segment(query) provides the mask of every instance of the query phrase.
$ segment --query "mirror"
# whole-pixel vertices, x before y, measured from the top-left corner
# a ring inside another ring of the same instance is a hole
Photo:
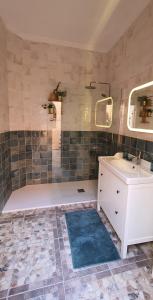
[[[112,123],[113,104],[113,100],[112,97],[108,97],[97,101],[95,107],[95,126],[100,127],[107,128],[111,127]]]
[[[129,96],[128,111],[127,125],[129,130],[143,132],[153,133],[153,81],[152,81],[132,89]]]

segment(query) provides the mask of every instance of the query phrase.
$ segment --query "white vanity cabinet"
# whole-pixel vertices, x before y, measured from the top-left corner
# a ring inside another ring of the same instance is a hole
[[[102,208],[116,232],[119,237],[121,241],[121,254],[122,258],[126,258],[127,246],[133,244],[147,242],[153,240],[153,184],[127,184],[122,180],[115,174],[101,161],[99,164],[98,192],[98,209]]]

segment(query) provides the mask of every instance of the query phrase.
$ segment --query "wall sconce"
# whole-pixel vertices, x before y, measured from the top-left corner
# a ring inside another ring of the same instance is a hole
[[[67,96],[65,95],[67,94],[65,90],[61,91],[63,90],[59,90],[59,88],[61,84],[61,82],[58,82],[57,86],[49,95],[48,101],[54,102],[55,101],[62,101],[62,98]]]
[[[50,104],[43,104],[42,106],[43,108],[48,110],[48,114],[50,115],[50,121],[52,121],[56,120],[56,108],[54,104],[52,103],[48,103]]]
[[[66,97],[67,93],[66,90],[59,90],[59,86],[61,85],[61,81],[60,83],[59,81],[55,89],[49,94],[48,101],[50,103],[44,104],[42,106],[43,108],[48,110],[48,114],[49,114],[51,118],[50,117],[50,121],[52,121],[56,120],[56,108],[54,103],[52,102],[62,102],[63,97]]]

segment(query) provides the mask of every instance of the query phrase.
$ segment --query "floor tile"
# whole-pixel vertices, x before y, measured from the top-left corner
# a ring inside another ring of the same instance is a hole
[[[153,300],[153,280],[152,276],[153,256],[153,242],[128,247],[128,254],[126,259],[92,266],[80,269],[73,269],[70,246],[64,213],[67,211],[90,208],[94,208],[95,204],[90,204],[84,203],[73,205],[69,204],[56,208],[45,208],[25,211],[17,213],[6,214],[0,216],[0,268],[4,268],[0,274],[0,300],[8,295],[10,300],[24,300],[28,299],[43,300],[103,300],[131,300],[140,299]],[[102,210],[99,214],[109,233],[116,247],[120,252],[120,241],[111,225]]]
[[[56,278],[57,282],[61,280],[61,276],[62,276],[60,263],[58,262],[57,257],[58,252],[55,252],[54,240],[50,241],[48,241],[44,240],[43,242],[34,244],[21,246],[17,251],[17,257],[16,262],[14,267],[14,271],[12,276],[11,287],[15,287],[23,285],[32,283],[36,281],[40,282],[49,278]]]
[[[97,279],[95,275],[91,275],[89,276],[85,276],[85,277],[65,282],[65,290],[66,300],[72,300],[81,299],[85,300],[106,299],[111,299],[116,292],[117,290],[116,285],[112,277],[108,276],[104,278],[98,278]]]
[[[26,292],[22,294],[23,293],[14,296],[10,296],[9,295],[8,300],[65,300],[65,296],[63,283],[60,283],[55,285],[42,288],[31,291]]]
[[[144,268],[137,268],[135,269],[134,269],[123,272],[116,274],[113,276],[117,286],[118,290],[120,291],[124,290],[127,294],[130,293],[139,293],[139,291],[143,292],[144,294],[148,294],[153,296],[153,289],[150,284],[149,280],[146,275],[145,272]]]

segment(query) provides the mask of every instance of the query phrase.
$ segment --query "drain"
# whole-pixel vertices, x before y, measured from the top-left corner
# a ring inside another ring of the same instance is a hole
[[[85,192],[85,190],[83,189],[77,189],[78,192],[81,193]]]

